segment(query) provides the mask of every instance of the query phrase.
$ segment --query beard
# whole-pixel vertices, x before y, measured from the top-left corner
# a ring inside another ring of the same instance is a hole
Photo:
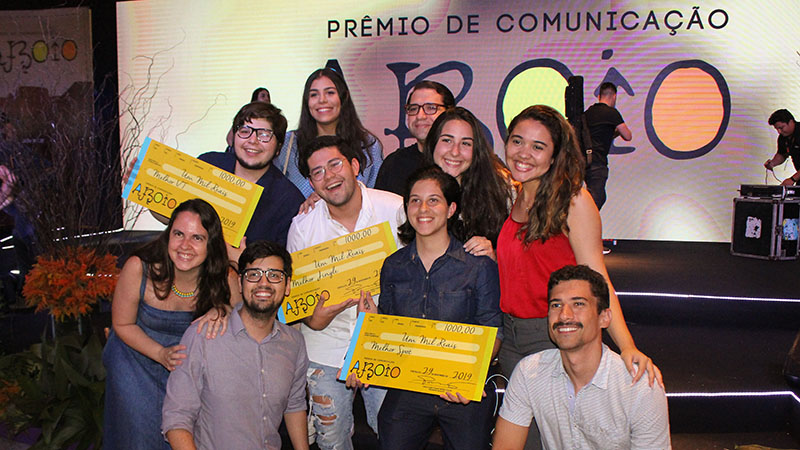
[[[242,159],[236,153],[236,159],[239,165],[248,170],[260,170],[268,167],[271,162],[271,159],[260,163],[252,164],[248,163]]]
[[[270,319],[277,311],[281,305],[281,301],[274,301],[268,304],[263,304],[247,298],[243,298],[243,308],[247,310],[248,314],[253,318],[259,320],[263,320]],[[276,300],[274,296],[272,300]],[[277,296],[277,293],[273,294]]]

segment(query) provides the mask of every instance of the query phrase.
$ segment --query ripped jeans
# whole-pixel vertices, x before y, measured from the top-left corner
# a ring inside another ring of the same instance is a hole
[[[339,368],[318,364],[311,361],[307,374],[309,395],[311,396],[311,412],[314,418],[314,426],[316,430],[316,442],[321,450],[353,450],[352,437],[354,423],[352,411],[352,407],[355,391],[346,388],[345,383],[337,380],[336,376]],[[377,416],[386,393],[384,388],[372,386],[360,392],[364,399],[368,425],[378,434]]]

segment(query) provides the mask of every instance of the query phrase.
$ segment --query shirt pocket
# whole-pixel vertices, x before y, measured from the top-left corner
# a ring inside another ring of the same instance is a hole
[[[474,315],[475,305],[474,290],[470,287],[457,290],[444,290],[439,292],[437,305],[430,305],[431,309],[435,309],[438,320],[453,322],[470,323],[474,323]]]

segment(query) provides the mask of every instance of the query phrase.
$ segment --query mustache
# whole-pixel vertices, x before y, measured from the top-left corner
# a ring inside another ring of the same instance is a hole
[[[555,330],[559,327],[564,326],[568,326],[577,327],[581,329],[584,327],[582,323],[578,322],[557,322],[552,325],[552,329]]]

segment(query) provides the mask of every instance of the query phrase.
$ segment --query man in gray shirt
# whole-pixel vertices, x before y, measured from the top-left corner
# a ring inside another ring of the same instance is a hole
[[[607,328],[611,320],[608,285],[600,274],[585,266],[566,266],[552,273],[548,285],[548,326],[550,337],[559,349],[546,350],[524,358],[516,367],[509,382],[494,434],[493,450],[520,449],[524,447],[531,419],[535,416],[544,449],[604,449],[608,448],[661,449],[671,448],[666,397],[663,387],[657,384],[651,388],[645,383],[634,383],[621,358],[602,343],[602,329]]]
[[[162,431],[174,449],[189,449],[256,448],[281,449],[281,441],[278,428],[283,418],[294,449],[308,449],[305,392],[308,361],[304,340],[300,332],[274,319],[284,297],[289,295],[291,284],[291,257],[283,247],[272,242],[258,241],[247,246],[239,259],[240,285],[243,301],[231,313],[228,332],[210,341],[198,333],[197,324],[190,326],[180,342],[186,347],[186,358],[169,377],[163,409]]]

